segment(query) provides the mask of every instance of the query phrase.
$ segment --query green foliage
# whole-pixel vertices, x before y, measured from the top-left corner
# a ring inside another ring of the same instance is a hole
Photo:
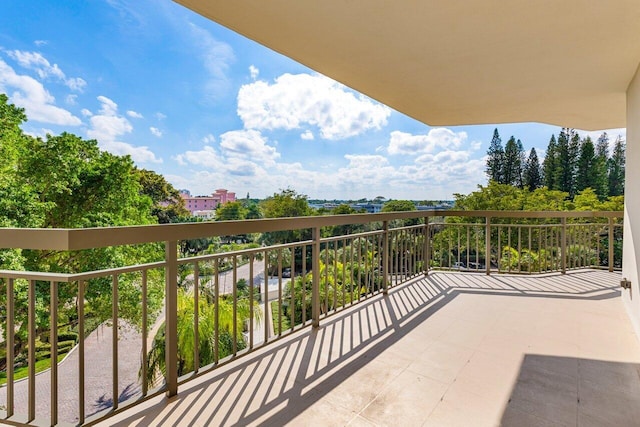
[[[215,362],[215,352],[218,351],[218,360],[225,358],[233,353],[234,330],[233,311],[233,301],[224,297],[220,297],[217,306],[212,298],[209,298],[214,292],[203,292],[203,297],[198,299],[199,339],[198,343],[199,355],[199,366],[204,366]],[[195,307],[193,295],[186,291],[180,289],[178,293],[178,309],[177,320],[178,342],[178,375],[183,375],[194,370],[195,365],[194,352],[195,336],[194,329]],[[147,378],[142,378],[151,386],[159,375],[166,373],[165,354],[165,325],[163,324],[155,335],[151,349],[145,359],[147,370]],[[247,298],[239,298],[237,302],[237,317],[235,325],[236,350],[243,350],[246,346],[242,333],[244,322],[249,318],[250,304],[254,303]],[[259,319],[259,310],[254,310],[254,316]],[[216,309],[219,314],[216,318]]]
[[[296,191],[291,189],[285,189],[264,200],[261,204],[262,211],[265,218],[278,218],[308,216],[313,215],[313,211],[309,206],[307,200],[307,196],[296,193]],[[309,239],[311,235],[309,230],[291,230],[287,231],[282,231],[263,233],[262,238],[262,242],[268,245],[280,243],[289,243],[297,241]]]
[[[489,181],[503,182],[503,178],[505,155],[502,144],[497,127],[494,131],[487,155],[487,162],[486,171]]]
[[[151,214],[157,218],[157,222],[161,224],[166,223],[171,223],[184,222],[191,215],[185,207],[184,201],[177,190],[161,175],[149,170],[136,168],[135,171],[137,175],[140,186],[140,194],[149,197],[152,202]]]
[[[580,147],[580,152],[577,164],[576,189],[579,191],[588,188],[595,188],[597,176],[594,172],[596,163],[595,148],[591,138],[587,137],[582,143]]]
[[[525,166],[523,179],[524,181],[523,186],[529,190],[529,191],[533,191],[543,185],[542,172],[538,157],[535,148],[532,148],[531,150]]]
[[[623,140],[619,137],[618,137],[615,142],[613,153],[609,161],[609,174],[608,178],[609,186],[609,196],[618,196],[624,194],[625,160],[625,145]]]
[[[409,200],[392,200],[385,203],[382,208],[381,212],[394,212],[411,211],[415,211],[416,209],[415,203]],[[419,219],[415,217],[414,219],[410,219],[393,221],[390,225],[391,227],[406,226],[415,225],[419,223]]]
[[[147,195],[140,180],[141,172],[137,170],[129,156],[117,156],[99,149],[97,142],[66,133],[56,136],[48,135],[44,138],[34,138],[21,131],[20,126],[26,119],[24,111],[8,103],[8,97],[0,95],[0,226],[45,228],[56,227],[69,228],[150,224],[157,221],[152,212],[154,190]],[[70,273],[89,271],[160,260],[163,256],[162,246],[153,244],[136,246],[101,248],[89,250],[65,252],[30,250],[0,250],[0,268],[7,269]],[[88,283],[86,295],[86,310],[96,316],[98,322],[109,318],[111,311],[111,279],[95,279]],[[139,280],[130,275],[123,275],[119,280],[119,301],[121,317],[138,325],[141,314]],[[27,332],[26,307],[28,283],[22,280],[15,281],[16,314],[16,355],[24,349]],[[49,283],[35,282],[36,306],[36,330],[39,334],[49,329]],[[59,283],[59,323],[68,324],[75,315],[75,300],[78,285]],[[149,280],[149,310],[153,314],[162,307],[164,280],[159,274],[151,274]],[[0,292],[0,306],[6,307],[6,292]]]
[[[556,174],[557,164],[557,144],[556,140],[555,135],[552,135],[548,144],[544,161],[542,166],[543,174],[543,185],[552,190],[557,188]]]
[[[246,218],[247,210],[241,201],[236,201],[232,202],[228,202],[220,205],[216,210],[216,220],[219,221],[242,220]]]

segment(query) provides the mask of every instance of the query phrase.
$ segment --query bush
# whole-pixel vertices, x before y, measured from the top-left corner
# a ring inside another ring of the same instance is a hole
[[[69,331],[67,332],[59,333],[58,336],[58,343],[60,344],[61,342],[68,341],[73,341],[75,345],[78,340],[78,334],[74,332]]]
[[[40,351],[36,351],[35,356],[36,361],[39,361],[45,359],[49,359],[51,356],[51,352],[47,350],[44,350]]]

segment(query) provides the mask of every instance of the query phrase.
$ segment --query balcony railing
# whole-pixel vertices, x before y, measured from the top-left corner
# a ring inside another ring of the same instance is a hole
[[[176,395],[179,385],[308,325],[318,326],[324,318],[436,269],[476,272],[530,274],[560,272],[578,268],[604,268],[610,271],[621,268],[622,212],[422,211],[414,212],[294,218],[151,226],[84,229],[0,229],[0,247],[69,253],[100,248],[164,244],[164,259],[144,264],[69,273],[52,273],[45,271],[0,271],[5,306],[0,323],[3,333],[5,385],[0,388],[0,420],[10,423],[90,424],[158,394]],[[287,231],[297,230],[298,241],[227,252],[180,257],[178,249],[194,239]],[[77,344],[61,363],[55,363],[70,344],[57,340],[62,323],[77,331]],[[109,316],[94,314],[95,300],[109,306]],[[153,308],[149,301],[160,292],[163,309]],[[37,374],[39,360],[49,360],[50,369]],[[59,318],[62,311],[73,314],[71,320]],[[24,379],[16,379],[18,369],[26,370]]]

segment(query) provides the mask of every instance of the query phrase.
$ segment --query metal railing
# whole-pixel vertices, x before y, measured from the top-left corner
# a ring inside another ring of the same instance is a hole
[[[82,229],[0,229],[0,247],[64,252],[144,244],[164,243],[164,260],[85,272],[59,273],[2,270],[0,276],[6,304],[0,324],[4,337],[5,385],[0,388],[0,420],[14,424],[37,422],[91,424],[124,408],[161,393],[176,395],[180,384],[309,325],[317,327],[324,318],[435,269],[490,273],[526,273],[565,272],[569,269],[589,267],[615,269],[621,267],[622,212],[421,211],[413,212],[312,217],[153,226]],[[179,243],[193,239],[285,231],[302,230],[299,241],[219,253],[209,253],[179,257]],[[69,346],[58,341],[61,308],[73,314],[78,343],[65,361],[57,364],[61,348]],[[50,369],[36,373],[44,344]],[[108,341],[108,351],[96,354],[95,341]],[[153,296],[161,294],[163,310],[150,304]],[[90,317],[97,303],[103,304],[102,317]],[[16,380],[16,369],[26,370],[24,380]],[[135,326],[122,320],[136,318]],[[130,342],[135,342],[135,354],[131,354]],[[95,393],[103,395],[96,406]],[[98,335],[106,328],[108,337]]]

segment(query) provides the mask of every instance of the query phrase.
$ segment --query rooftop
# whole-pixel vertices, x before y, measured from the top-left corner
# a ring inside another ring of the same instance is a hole
[[[569,273],[531,276],[460,273],[434,273],[391,289],[387,296],[381,294],[322,321],[319,329],[307,328],[185,384],[175,398],[159,396],[105,421],[101,425],[305,425],[322,420],[322,425],[444,425],[448,426],[537,425],[640,425],[640,346],[620,299],[620,274],[596,270],[582,270]]]

